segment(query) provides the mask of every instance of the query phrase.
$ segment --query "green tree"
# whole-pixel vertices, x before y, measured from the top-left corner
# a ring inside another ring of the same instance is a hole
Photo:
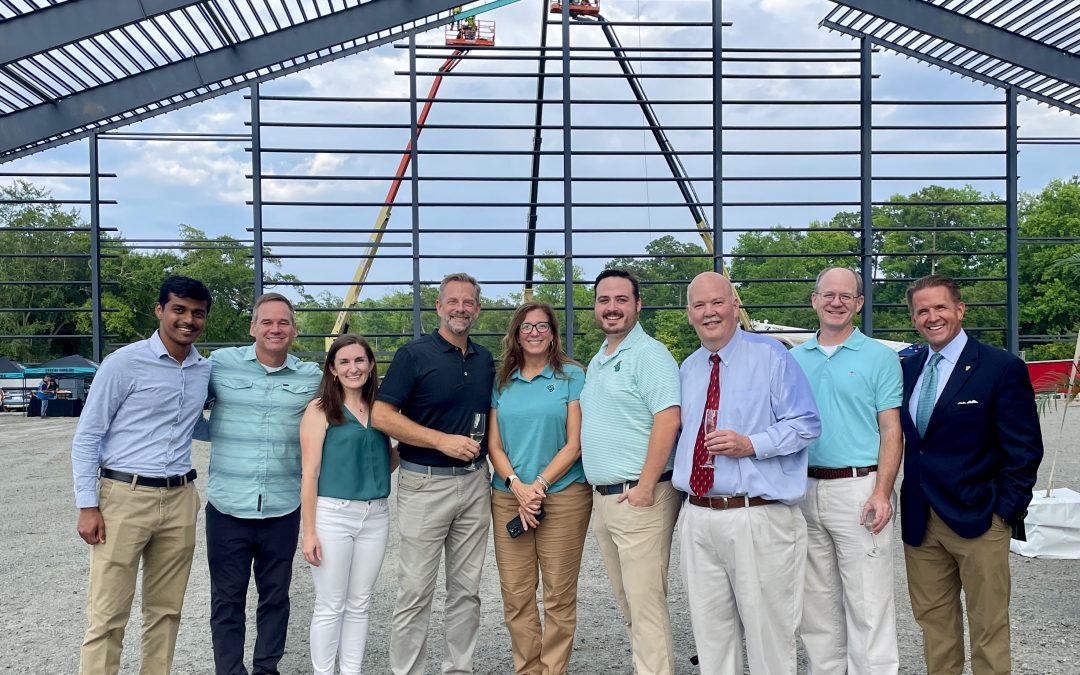
[[[1076,332],[1080,324],[1080,267],[1055,263],[1080,257],[1080,244],[1052,243],[1057,239],[1074,239],[1080,236],[1080,177],[1069,181],[1054,180],[1036,195],[1027,195],[1022,202],[1020,216],[1020,237],[1046,243],[1031,242],[1019,247],[1020,266],[1019,303],[1020,333],[1030,335],[1064,335]],[[1027,357],[1031,360],[1072,359],[1075,341],[1063,339],[1027,347]]]
[[[22,181],[17,181],[13,185],[0,187],[0,199],[24,203],[0,203],[0,309],[0,335],[23,336],[52,336],[77,334],[78,313],[47,310],[80,308],[90,293],[89,261],[84,257],[64,257],[63,254],[86,255],[89,250],[89,238],[85,231],[70,231],[83,225],[74,211],[65,211],[55,204],[25,203],[51,199],[49,192]],[[3,355],[30,363],[44,361],[59,355],[83,351],[88,342],[79,338],[4,338]]]

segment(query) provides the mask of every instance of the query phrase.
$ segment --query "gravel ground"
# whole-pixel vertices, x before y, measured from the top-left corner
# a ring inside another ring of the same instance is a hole
[[[87,548],[74,532],[76,517],[72,496],[69,452],[74,419],[26,419],[15,413],[0,414],[0,493],[5,516],[0,523],[0,569],[4,570],[0,596],[0,673],[71,674],[77,671],[78,649],[85,627],[84,608],[88,567]],[[1080,650],[1076,648],[1080,616],[1080,561],[1026,559],[1012,554],[1013,588],[1012,612],[1014,673],[1037,675],[1080,673]],[[631,673],[629,647],[595,542],[588,537],[581,575],[578,634],[570,671],[576,673]],[[173,671],[185,674],[213,673],[209,626],[209,588],[202,518]],[[475,667],[476,673],[512,673],[512,667],[493,554],[490,550],[482,588],[483,610]],[[365,663],[369,673],[387,673],[388,627],[395,593],[396,537],[392,530],[390,546],[373,602],[371,631]],[[310,574],[298,552],[292,589],[293,611],[282,673],[310,673],[307,631],[313,596]],[[920,633],[911,617],[901,552],[898,546],[895,584],[902,673],[923,673]],[[1056,484],[1080,490],[1080,408],[1074,408],[1064,433],[1059,434],[1057,421],[1045,423],[1047,448],[1061,447]],[[677,654],[677,674],[698,673],[688,660],[694,649],[676,545],[673,551],[670,603]],[[125,643],[122,673],[136,673],[141,623],[137,597]],[[427,672],[438,672],[441,659],[442,593],[436,596]],[[201,477],[206,477],[208,445],[196,442],[193,456]],[[254,593],[249,596],[249,636],[253,632]],[[1041,472],[1039,486],[1045,486],[1050,463],[1047,457]]]

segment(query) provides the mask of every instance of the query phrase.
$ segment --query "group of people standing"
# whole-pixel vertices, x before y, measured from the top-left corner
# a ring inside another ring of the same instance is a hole
[[[381,383],[372,349],[362,337],[345,334],[332,343],[322,368],[288,354],[297,329],[289,300],[266,293],[253,306],[250,347],[217,349],[207,360],[194,347],[210,310],[211,294],[199,281],[173,276],[160,288],[155,335],[117,351],[102,363],[71,449],[80,535],[93,549],[81,673],[116,673],[140,561],[143,566],[143,673],[169,672],[192,558],[199,501],[189,454],[192,436],[212,441],[206,522],[216,673],[244,674],[245,600],[252,571],[259,595],[253,673],[276,673],[285,646],[293,558],[299,541],[317,591],[309,638],[315,673],[360,673],[368,630],[368,610],[388,539],[391,475],[397,470],[398,591],[390,631],[390,669],[396,675],[424,673],[432,603],[440,561],[447,571],[442,673],[472,673],[480,620],[479,586],[491,527],[516,673],[565,674],[574,648],[579,568],[590,521],[630,638],[633,670],[640,675],[673,673],[675,657],[668,607],[668,568],[676,524],[691,619],[702,673],[742,674],[743,642],[752,674],[796,673],[796,640],[802,640],[813,673],[897,673],[899,666],[892,585],[894,484],[903,459],[902,528],[910,596],[923,636],[928,673],[960,674],[965,662],[962,590],[967,601],[973,674],[1010,671],[1008,530],[1022,523],[1043,451],[1033,392],[1022,361],[967,335],[961,327],[965,306],[953,280],[935,275],[915,281],[907,295],[913,323],[929,344],[928,355],[904,361],[853,326],[864,299],[858,274],[832,267],[819,274],[811,300],[820,322],[818,334],[790,352],[772,338],[742,331],[735,288],[720,273],[702,273],[688,285],[687,319],[701,346],[680,365],[640,324],[639,283],[630,272],[608,268],[595,281],[594,315],[606,338],[586,368],[565,355],[553,307],[528,301],[513,312],[498,361],[469,335],[481,309],[479,283],[464,272],[444,277],[436,304],[440,327],[397,350]],[[535,595],[542,584],[544,624]]]

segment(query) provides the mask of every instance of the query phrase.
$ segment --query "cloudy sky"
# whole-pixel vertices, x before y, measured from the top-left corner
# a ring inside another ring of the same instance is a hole
[[[103,208],[103,221],[131,240],[176,238],[180,222],[216,235],[250,239],[250,155],[244,142],[146,142],[109,139],[101,142],[101,170],[119,175],[104,182],[103,196],[120,202]],[[407,129],[304,129],[265,127],[262,144],[268,148],[316,148],[323,152],[264,154],[263,173],[304,177],[361,176],[370,180],[266,180],[262,192],[266,201],[382,202],[400,155],[354,152],[375,149],[400,152],[409,138]],[[693,225],[660,157],[575,157],[574,176],[651,178],[655,181],[578,182],[573,190],[576,202],[674,204],[670,206],[575,207],[574,226],[606,229],[605,233],[575,235],[574,252],[588,275],[603,266],[602,254],[635,254],[667,227],[685,228]],[[857,42],[817,26],[834,5],[826,0],[730,0],[725,3],[725,48],[853,49]],[[264,84],[262,95],[400,97],[408,94],[408,51],[386,46]],[[523,228],[528,183],[447,180],[422,183],[421,201],[468,203],[489,201],[511,204],[501,208],[431,206],[421,210],[422,228]],[[524,235],[430,234],[423,235],[421,278],[434,279],[451,270],[466,269],[485,279],[522,279],[522,261],[470,259],[477,253],[511,256],[524,252]],[[874,59],[876,99],[1003,99],[1004,93],[895,55],[880,53]],[[659,119],[666,125],[705,125],[711,122],[709,62],[636,61],[635,68],[643,74],[681,73],[680,80],[642,79],[649,98],[703,101],[699,104],[656,106]],[[439,92],[445,98],[534,98],[536,79],[513,76],[535,72],[535,62],[508,60],[464,61]],[[300,232],[265,235],[268,242],[301,242],[326,246],[272,246],[278,254],[332,253],[343,257],[327,261],[287,257],[284,269],[312,282],[350,279],[366,234],[332,235]],[[243,93],[234,93],[133,125],[125,131],[246,133],[250,109]],[[408,123],[407,103],[263,103],[263,122]],[[724,99],[856,99],[858,79],[774,79],[726,78]],[[858,156],[739,156],[725,158],[725,176],[856,176]],[[858,125],[857,106],[728,105],[724,111],[726,125]],[[856,181],[776,182],[730,181],[724,187],[726,201],[858,201]],[[1001,155],[957,156],[881,156],[875,160],[875,175],[998,176],[1005,174]],[[723,142],[728,150],[858,149],[857,130],[806,132],[728,131]],[[266,206],[265,227],[371,229],[378,207]],[[925,107],[876,105],[874,124],[968,124],[1000,127],[1004,122],[1003,106]],[[1003,130],[880,132],[875,135],[875,149],[1002,149]],[[519,155],[434,155],[421,158],[421,175],[442,177],[529,176],[529,158]],[[1021,191],[1038,191],[1050,180],[1080,174],[1076,146],[1024,145],[1020,157]],[[604,15],[612,20],[707,20],[711,3],[705,0],[602,0]],[[533,132],[427,130],[420,149],[529,150]],[[447,104],[435,105],[428,123],[532,124],[534,107],[520,104]],[[725,208],[724,223],[731,228],[807,225],[846,207],[730,207]],[[540,2],[525,0],[485,16],[496,21],[498,45],[534,46],[539,42]],[[709,46],[708,28],[617,27],[624,47]],[[1080,118],[1022,101],[1020,137],[1080,136]],[[2,171],[86,171],[87,143],[77,142],[7,164]],[[857,74],[857,63],[835,61],[810,64],[746,62],[725,64],[725,74]],[[575,149],[656,150],[645,130],[594,132],[574,131]],[[574,105],[573,124],[641,125],[642,115],[631,105]],[[577,77],[571,86],[574,99],[631,100],[625,80]],[[369,278],[386,282],[408,280],[407,248],[385,248]],[[563,218],[561,181],[542,186],[539,227],[561,229]],[[410,222],[408,183],[400,193],[387,242],[405,243]],[[668,133],[676,150],[701,151],[711,148],[711,132],[688,130]],[[86,199],[86,180],[41,180],[57,198]],[[923,182],[875,181],[875,200],[919,189]],[[596,27],[572,27],[573,46],[605,46]],[[683,157],[689,176],[707,177],[711,170],[707,155]],[[540,236],[537,250],[562,253],[562,233]],[[609,62],[580,62],[574,72],[615,73],[617,67]],[[543,132],[543,150],[562,150],[561,130]],[[560,177],[562,157],[544,158],[541,175]],[[974,181],[982,191],[1004,194],[1001,180]],[[561,124],[560,105],[545,108],[545,123]],[[702,180],[695,185],[703,202],[711,200],[712,184]],[[441,30],[420,36],[420,44],[441,44]],[[558,99],[561,82],[552,78],[545,96]],[[441,60],[422,59],[419,70],[435,71]],[[624,228],[652,229],[639,234],[611,237]],[[509,285],[486,289],[495,296],[518,288]],[[551,46],[560,44],[558,27],[552,27]],[[432,78],[420,77],[419,88],[425,92]],[[729,251],[736,235],[727,235],[723,243]],[[468,77],[480,73],[503,73],[498,77]],[[696,235],[681,233],[678,238],[694,242]]]

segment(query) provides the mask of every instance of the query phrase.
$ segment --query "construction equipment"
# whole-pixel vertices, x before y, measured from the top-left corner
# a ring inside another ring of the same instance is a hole
[[[568,7],[568,11],[573,18],[580,15],[589,16],[598,16],[600,12],[599,0],[569,0]],[[562,2],[555,0],[550,3],[550,13],[557,14],[562,13]]]
[[[634,96],[653,136],[664,158],[710,256],[715,254],[712,232],[699,197],[674,147],[669,140],[614,29],[599,13],[599,2],[587,5],[597,11],[589,11],[580,6],[587,4],[582,0],[571,0],[569,9],[572,19],[583,23],[594,22],[600,26]],[[527,241],[526,284],[523,295],[527,299],[532,297],[533,258],[535,234],[531,231]],[[745,330],[753,330],[753,325],[746,311],[740,308],[740,323]],[[537,137],[534,143],[534,150],[540,148],[539,129],[542,119],[542,105],[537,106]],[[536,203],[538,183],[537,177],[538,163],[534,161],[533,192],[530,201]],[[535,209],[531,209],[528,221],[530,231],[535,227]],[[551,12],[561,11],[561,4],[557,1],[551,3]],[[543,77],[541,77],[537,100],[543,100]],[[721,260],[720,273],[730,278],[725,265]],[[546,47],[546,29],[542,33],[542,44]],[[541,59],[541,69],[544,63]],[[738,300],[737,288],[735,294]]]
[[[331,333],[332,336],[338,336],[349,331],[349,321],[353,306],[357,303],[363,285],[374,261],[374,257],[381,242],[392,213],[393,204],[411,162],[412,143],[410,139],[401,158],[393,181],[384,200],[384,205],[379,211],[367,246],[346,295],[340,312]],[[443,80],[443,74],[450,72],[460,63],[460,56],[466,51],[458,48],[438,69],[439,74],[434,79],[429,90],[426,101],[418,116],[417,123],[417,138],[422,132],[433,103]],[[326,349],[329,350],[334,338],[326,337]]]

